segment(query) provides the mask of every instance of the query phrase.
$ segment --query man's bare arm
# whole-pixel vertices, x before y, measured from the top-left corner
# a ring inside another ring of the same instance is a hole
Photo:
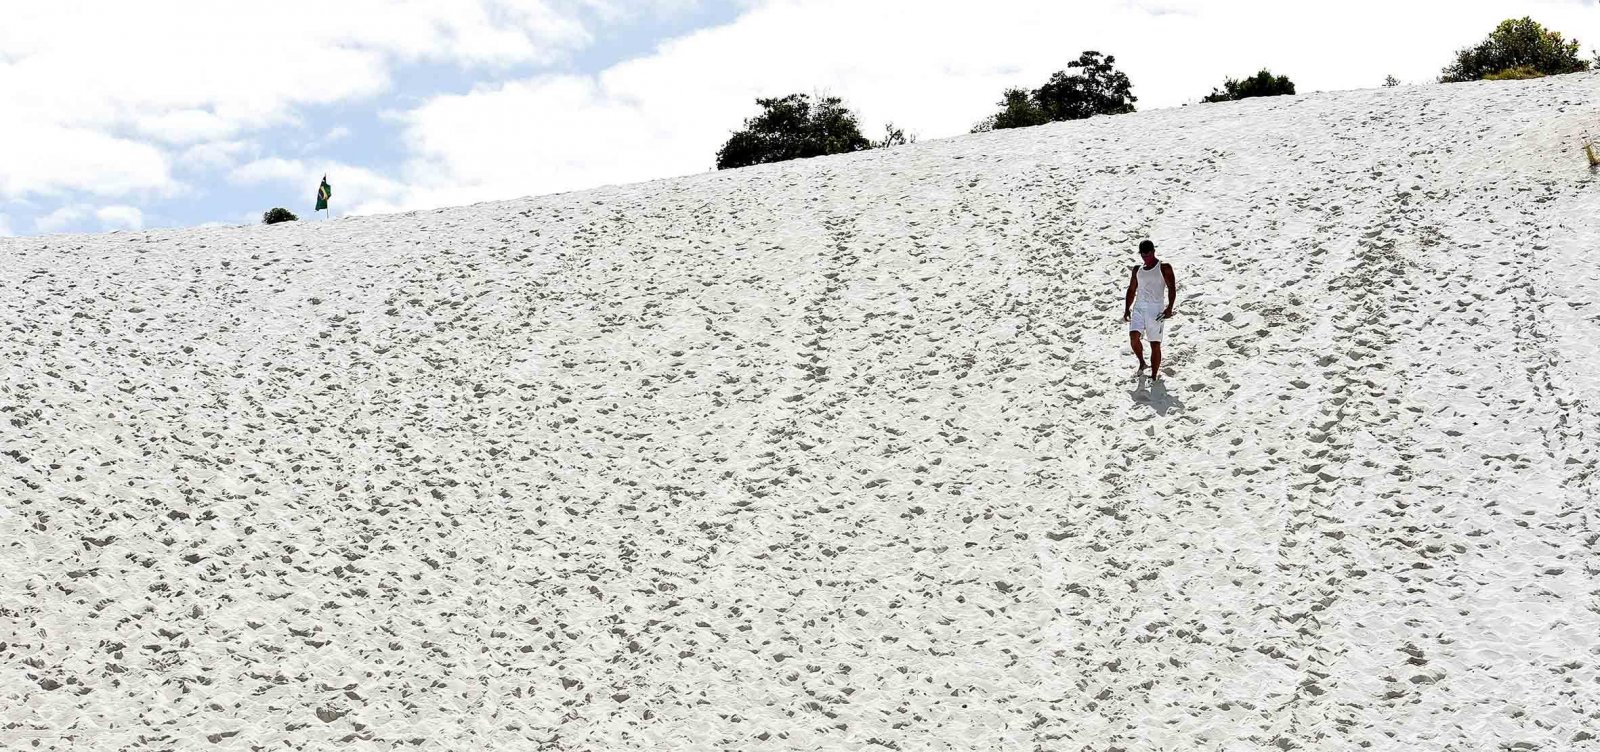
[[[1177,286],[1175,280],[1175,274],[1172,265],[1167,263],[1162,263],[1162,271],[1166,285],[1167,297],[1167,306],[1161,317],[1166,318],[1173,316],[1172,310],[1175,303]]]
[[[1137,289],[1137,267],[1133,267],[1130,274],[1130,280],[1125,299],[1125,309],[1123,319],[1125,321],[1129,320],[1131,310],[1135,297]]]

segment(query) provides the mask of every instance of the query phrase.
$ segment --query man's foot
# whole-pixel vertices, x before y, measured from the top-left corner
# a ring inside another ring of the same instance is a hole
[[[1138,375],[1144,373],[1147,367],[1146,363],[1141,361],[1136,368],[1135,374]]]

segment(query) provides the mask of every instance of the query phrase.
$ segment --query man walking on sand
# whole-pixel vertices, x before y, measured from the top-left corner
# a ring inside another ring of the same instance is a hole
[[[1159,379],[1164,322],[1173,315],[1172,307],[1176,297],[1176,285],[1172,264],[1157,261],[1153,241],[1143,240],[1138,247],[1144,264],[1133,267],[1125,301],[1124,321],[1129,323],[1130,344],[1139,362],[1138,373],[1143,373],[1146,365],[1140,336],[1150,341],[1151,349],[1150,375],[1152,379]]]

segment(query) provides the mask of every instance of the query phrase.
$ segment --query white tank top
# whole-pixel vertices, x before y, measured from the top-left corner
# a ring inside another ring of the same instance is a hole
[[[1160,262],[1156,266],[1148,269],[1141,265],[1136,270],[1137,285],[1135,304],[1142,305],[1152,305],[1164,307],[1166,300],[1166,285]]]

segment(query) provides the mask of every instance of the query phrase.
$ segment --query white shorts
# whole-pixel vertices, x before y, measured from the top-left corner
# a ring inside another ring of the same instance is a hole
[[[1135,305],[1131,311],[1128,328],[1129,332],[1142,331],[1145,340],[1152,342],[1161,342],[1163,338],[1164,322],[1160,316],[1164,309],[1159,307]]]

